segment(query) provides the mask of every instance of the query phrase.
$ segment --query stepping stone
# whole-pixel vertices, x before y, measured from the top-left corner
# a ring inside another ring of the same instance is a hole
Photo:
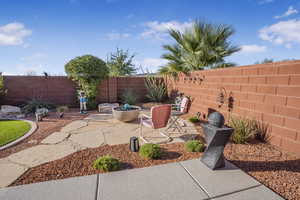
[[[88,125],[88,122],[86,121],[81,120],[78,120],[74,121],[68,124],[60,130],[62,131],[60,132],[71,132],[83,127]]]
[[[205,193],[181,166],[177,163],[171,163],[173,164],[168,164],[144,168],[128,170],[103,174],[99,174],[98,200],[118,200],[122,199],[131,200],[173,200],[178,199],[201,200],[209,198]]]
[[[75,143],[79,145],[80,146],[87,148],[93,148],[98,147],[104,144],[104,137],[102,132],[98,130],[100,129],[98,128],[99,129],[94,129],[93,131],[78,133],[80,134],[72,134],[69,139],[70,141]]]
[[[16,163],[21,163],[19,164],[25,165],[29,167],[33,167],[44,163],[62,158],[72,153],[76,152],[76,150],[70,143],[64,142],[59,144],[53,145],[38,145],[13,154],[6,158]]]
[[[5,187],[11,184],[12,183],[20,176],[25,172],[29,169],[28,168],[11,162],[8,160],[4,158],[5,159],[0,159],[0,188],[3,187]],[[0,199],[2,199],[1,197],[0,195]]]
[[[60,200],[94,200],[96,195],[97,188],[97,175],[93,175],[91,176],[86,176],[66,179],[62,180],[50,181],[39,183],[11,187],[0,189],[0,199],[3,200],[51,200],[55,199]]]
[[[65,139],[70,135],[68,132],[54,132],[43,140],[42,139],[41,143],[46,144],[56,144],[61,142]]]
[[[219,197],[220,198],[213,198],[213,200],[250,200],[254,199],[265,200],[283,200],[285,199],[281,197],[266,187],[262,185],[263,186],[256,187],[246,190],[231,194]]]
[[[248,189],[262,184],[260,183],[232,164],[225,160],[225,167],[220,169],[215,170],[211,170],[198,159],[194,160],[190,160],[181,162],[182,165],[189,173],[199,184],[209,195],[210,197],[214,197],[228,194],[229,193],[236,192],[242,190]]]

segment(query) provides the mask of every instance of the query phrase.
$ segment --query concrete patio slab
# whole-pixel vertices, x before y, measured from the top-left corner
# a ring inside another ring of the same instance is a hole
[[[88,148],[93,148],[98,147],[104,144],[105,141],[102,132],[96,129],[95,131],[95,129],[92,131],[86,132],[84,131],[80,133],[74,134],[73,134],[69,137],[69,141],[73,142],[83,147]]]
[[[88,122],[83,120],[77,120],[75,121],[74,121],[68,124],[60,130],[62,131],[60,132],[71,132],[78,129],[88,125]]]
[[[9,185],[16,179],[26,171],[27,171],[28,168],[11,162],[7,159],[0,159],[0,188]],[[1,196],[0,198],[1,200]]]
[[[196,183],[182,167],[177,163],[169,164],[145,168],[136,169],[104,174],[100,174],[99,177],[98,200],[118,200],[122,199],[131,200],[159,200],[157,199],[165,200],[183,200],[181,199],[197,200],[206,199],[208,196],[200,189]]]
[[[223,196],[217,198],[213,198],[213,200],[249,200],[251,197],[251,199],[268,200],[284,200],[284,198],[283,198],[272,191],[266,187],[262,185],[262,186],[255,187],[247,190]]]
[[[40,142],[43,144],[56,144],[61,142],[67,138],[70,134],[71,133],[65,132],[54,132],[43,140]]]
[[[234,166],[227,162],[227,168],[209,172],[199,164],[198,160],[192,160],[179,163],[173,163],[144,168],[135,169],[89,176],[77,177],[65,179],[12,187],[0,189],[0,200],[30,200],[41,199],[46,200],[50,199],[93,200],[161,200],[206,200],[210,199],[219,200],[251,200],[255,199],[266,200],[279,200],[284,199],[266,187],[260,184],[251,184],[254,180],[242,171],[238,172],[231,172],[237,169]],[[6,161],[2,159],[0,163]],[[186,171],[188,167],[191,171]]]
[[[19,186],[0,189],[0,199],[3,200],[55,200],[53,199],[62,200],[95,200],[95,198],[97,187],[97,175],[88,176],[78,177],[61,180],[44,182],[40,183]]]
[[[184,161],[180,163],[188,172],[201,186],[209,195],[211,197],[219,196],[233,192],[247,189],[252,187],[262,185],[260,183],[232,164],[225,160],[225,168],[219,169],[214,171],[210,169],[202,163],[199,159]]]
[[[50,161],[59,159],[77,151],[69,142],[65,142],[55,145],[38,145],[24,150],[17,153],[13,154],[8,157],[7,158],[13,162],[21,164],[29,167],[33,167]]]

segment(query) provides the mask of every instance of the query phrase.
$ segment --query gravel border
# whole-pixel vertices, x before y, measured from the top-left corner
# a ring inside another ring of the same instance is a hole
[[[23,119],[15,119],[13,120],[23,121],[29,123],[31,125],[31,129],[25,134],[19,138],[5,145],[0,147],[0,151],[10,147],[17,144],[18,143],[22,141],[28,137],[36,131],[38,127],[36,123],[32,121]],[[9,118],[8,120],[10,120]]]

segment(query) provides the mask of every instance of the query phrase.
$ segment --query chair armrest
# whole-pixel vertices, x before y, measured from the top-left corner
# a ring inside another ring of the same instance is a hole
[[[141,114],[140,118],[144,118],[151,119],[151,117],[145,114]]]

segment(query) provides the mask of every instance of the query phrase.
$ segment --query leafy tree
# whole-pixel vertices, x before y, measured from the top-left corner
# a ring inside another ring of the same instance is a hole
[[[266,58],[265,59],[260,62],[260,61],[255,62],[254,64],[263,64],[272,63],[275,61],[271,58],[272,59]]]
[[[171,45],[164,45],[163,48],[169,52],[162,55],[162,58],[166,59],[169,61],[166,66],[164,66],[160,69],[160,73],[165,74],[169,74],[175,76],[180,72],[187,73],[191,71],[204,69],[204,67],[215,68],[232,66],[232,63],[226,63],[224,58],[240,50],[240,48],[231,44],[228,40],[230,36],[234,35],[234,31],[231,26],[220,24],[222,25],[217,25],[196,21],[195,21],[190,29],[186,29],[183,33],[179,31],[171,29],[169,32],[170,36],[177,42]]]
[[[85,56],[80,56],[73,59],[68,62],[65,66],[65,72],[67,73],[68,77],[72,79],[73,81],[77,82],[81,90],[83,90],[88,98],[88,106],[91,107],[95,107],[96,103],[97,89],[98,84],[104,79],[108,76],[109,70],[104,61],[94,56],[90,55],[83,55]]]
[[[0,72],[0,102],[2,100],[7,93],[7,89],[5,89],[4,84],[4,79],[2,75],[2,72]]]
[[[129,51],[127,49],[126,51],[121,49],[117,48],[117,51],[113,53],[111,53],[107,61],[107,65],[109,69],[109,75],[112,76],[122,76],[131,75],[137,72],[134,64],[133,63],[133,59],[135,55],[130,55]]]

